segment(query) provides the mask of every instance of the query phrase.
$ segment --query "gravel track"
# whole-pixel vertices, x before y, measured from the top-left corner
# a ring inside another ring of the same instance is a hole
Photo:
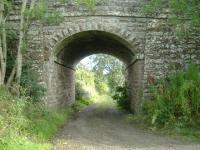
[[[52,149],[59,150],[200,150],[200,143],[196,143],[187,141],[183,141],[164,136],[164,137],[160,135],[154,134],[136,127],[132,124],[128,123],[124,120],[124,114],[120,112],[113,108],[107,107],[102,108],[98,108],[97,105],[92,105],[81,111],[75,114],[69,122],[64,125],[57,134],[53,142],[54,148]]]

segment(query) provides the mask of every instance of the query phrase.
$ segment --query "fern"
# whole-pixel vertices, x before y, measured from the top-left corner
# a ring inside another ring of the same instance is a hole
[[[189,68],[184,71],[178,71],[174,74],[167,78],[169,79],[164,79],[160,81],[157,82],[157,84],[153,85],[151,89],[152,93],[152,99],[151,101],[147,101],[145,105],[144,106],[144,111],[147,117],[152,124],[156,126],[169,126],[179,124],[187,126],[188,125],[195,122],[200,116],[200,72],[197,67],[198,66],[193,65],[189,65],[188,67]]]

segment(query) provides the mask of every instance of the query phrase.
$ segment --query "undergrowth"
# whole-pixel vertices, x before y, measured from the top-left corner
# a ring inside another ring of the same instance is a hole
[[[66,120],[70,117],[70,114],[74,112],[74,109],[70,108],[57,111],[47,110],[43,105],[39,103],[35,103],[28,97],[24,96],[18,97],[14,96],[8,92],[5,88],[0,88],[0,149],[3,150],[42,150],[51,149],[51,145],[48,141],[54,136],[59,127],[63,125]],[[81,108],[79,107],[73,106],[77,109]]]
[[[83,109],[89,105],[91,105],[93,103],[93,99],[91,98],[87,99],[80,98],[75,100],[77,101],[71,106],[73,107],[71,107],[74,112],[75,112],[79,111]]]
[[[163,80],[159,81],[151,88],[152,92],[151,101],[147,101],[144,106],[144,113],[148,116],[149,120],[153,125],[163,127],[178,127],[195,126],[200,123],[199,119],[200,117],[200,72],[195,65],[190,65],[186,71],[177,71],[172,75]]]
[[[177,71],[165,78],[157,81],[151,85],[150,90],[151,92],[150,99],[146,100],[143,106],[143,112],[138,116],[132,118],[132,120],[137,121],[139,119],[144,121],[148,126],[150,125],[152,130],[158,130],[174,135],[180,135],[191,138],[200,139],[200,71],[196,65],[189,65],[187,69],[181,71]]]
[[[124,111],[131,112],[130,103],[130,101],[128,97],[128,90],[126,82],[123,86],[118,86],[115,90],[113,95],[112,96],[113,100],[116,102],[117,106],[119,109]]]

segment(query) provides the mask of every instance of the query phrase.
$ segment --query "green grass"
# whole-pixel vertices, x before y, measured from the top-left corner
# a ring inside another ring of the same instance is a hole
[[[177,135],[180,135],[184,137],[189,137],[190,139],[199,140],[200,142],[200,129],[195,127],[192,127],[188,128],[190,127],[187,127],[183,128],[176,128],[174,133],[173,131],[172,134],[175,133],[177,133]]]
[[[40,143],[32,142],[30,139],[23,135],[19,136],[18,133],[10,133],[8,134],[2,138],[1,137],[0,148],[2,150],[47,150],[51,149],[51,145],[47,143]]]
[[[58,129],[58,128],[62,126],[70,116],[73,111],[71,108],[61,110],[57,111],[51,111],[44,108],[41,104],[37,103],[33,104],[30,98],[24,97],[18,97],[14,96],[8,92],[5,88],[0,88],[0,149],[3,150],[46,150],[51,149],[51,145],[48,141],[54,136]]]
[[[36,136],[38,139],[43,140],[47,140],[53,137],[57,131],[57,130],[60,126],[64,124],[69,117],[72,112],[72,110],[70,109],[65,109],[67,110],[53,111],[44,111],[42,115],[43,116],[32,118],[34,119],[30,119],[31,121],[31,123],[28,129],[31,134]]]
[[[142,115],[143,114],[135,115],[131,114],[127,114],[124,119],[125,119],[125,121],[131,124],[133,124],[139,128],[146,130],[148,130],[154,133],[159,134],[170,136],[181,139],[197,141],[200,141],[200,126],[197,125],[185,127],[178,126],[178,124],[175,128],[174,126],[170,127],[161,128],[154,126],[147,121],[146,116]]]

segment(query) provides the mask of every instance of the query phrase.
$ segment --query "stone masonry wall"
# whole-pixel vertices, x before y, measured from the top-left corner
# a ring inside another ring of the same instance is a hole
[[[194,51],[194,49],[199,49],[199,45],[194,45],[191,41],[187,41],[187,43],[179,41],[169,29],[166,24],[166,15],[161,15],[156,18],[145,16],[142,10],[144,5],[147,0],[104,0],[98,1],[95,11],[90,11],[83,6],[76,6],[73,0],[66,5],[63,5],[56,1],[49,0],[51,6],[50,8],[58,11],[63,14],[64,18],[63,22],[57,25],[48,25],[41,28],[40,24],[36,22],[32,24],[29,34],[30,39],[29,46],[30,47],[29,52],[35,63],[34,67],[37,69],[40,76],[40,81],[45,87],[47,90],[46,104],[52,106],[64,106],[66,103],[71,103],[66,101],[70,97],[74,97],[74,79],[73,77],[74,71],[57,64],[54,61],[56,60],[55,51],[62,48],[62,41],[68,37],[76,33],[92,30],[103,31],[117,35],[129,43],[131,51],[133,52],[141,64],[132,66],[130,71],[133,76],[129,76],[129,83],[133,89],[132,94],[136,97],[140,98],[139,89],[142,90],[142,94],[148,93],[147,89],[148,85],[147,80],[149,74],[153,74],[157,79],[169,73],[170,65],[175,64],[181,66],[186,66],[191,60],[200,65],[200,51],[198,50]],[[19,19],[17,8],[16,11],[10,17],[10,24],[16,29]],[[137,102],[134,102],[133,105],[141,105]],[[135,74],[131,72],[138,72]]]

